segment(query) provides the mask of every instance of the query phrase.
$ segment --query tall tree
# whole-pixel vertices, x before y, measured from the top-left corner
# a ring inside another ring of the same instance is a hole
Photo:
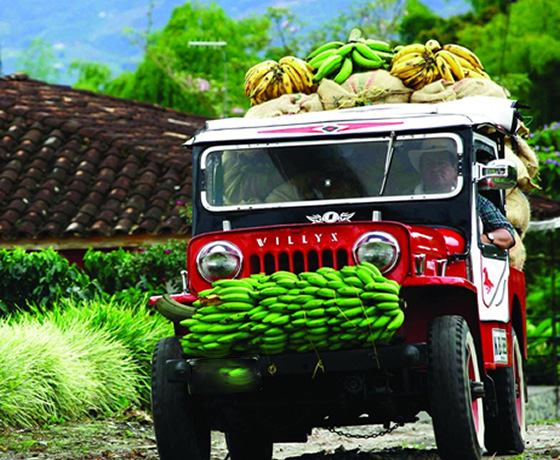
[[[16,69],[27,74],[31,77],[36,79],[50,82],[54,82],[59,78],[60,74],[57,64],[57,59],[55,54],[53,45],[42,38],[37,38],[32,40],[28,47],[23,50],[16,63]]]
[[[531,112],[534,116],[532,127],[541,126],[546,122],[560,120],[560,90],[556,87],[557,76],[560,69],[560,29],[556,26],[560,20],[560,4],[553,0],[520,0],[512,5],[506,14],[498,13],[487,24],[466,26],[459,34],[461,43],[475,51],[482,61],[492,78],[510,90],[512,97],[519,99],[533,108]]]
[[[405,10],[407,0],[376,0],[372,1],[355,0],[337,16],[326,24],[321,24],[309,32],[305,43],[309,44],[306,54],[320,44],[333,40],[346,41],[352,29],[357,27],[361,29],[364,37],[392,41],[398,40],[399,24]]]
[[[399,30],[401,42],[406,44],[415,43],[424,43],[430,39],[435,39],[442,43],[456,43],[458,40],[458,32],[466,26],[470,24],[479,24],[483,23],[483,19],[471,12],[465,13],[448,18],[444,18],[440,16],[419,0],[409,0],[407,4],[403,15],[400,22]]]
[[[266,15],[272,23],[272,29],[271,33],[272,43],[267,52],[267,56],[271,58],[278,59],[286,55],[298,56],[301,54],[303,39],[302,41],[301,33],[306,24],[298,19],[296,15],[288,8],[272,7],[268,7]]]
[[[236,106],[245,110],[248,106],[248,100],[243,93],[244,74],[249,67],[260,60],[259,54],[270,44],[270,20],[266,18],[251,17],[237,20],[228,17],[222,8],[213,3],[205,6],[198,2],[189,2],[175,8],[168,23],[162,31],[151,34],[146,41],[146,53],[143,61],[135,71],[122,74],[107,86],[107,93],[122,97],[156,103],[188,112],[214,117],[222,115],[224,110],[224,90],[227,77],[227,106],[235,110]],[[226,47],[200,46],[189,46],[189,42],[227,42]],[[227,72],[223,72],[225,59]]]

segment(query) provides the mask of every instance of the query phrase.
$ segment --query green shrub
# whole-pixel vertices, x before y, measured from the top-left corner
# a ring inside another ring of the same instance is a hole
[[[560,317],[553,321],[553,318],[549,316],[539,316],[527,318],[527,336],[528,358],[526,367],[527,379],[530,384],[537,385],[552,385],[556,383],[556,376],[560,374],[560,365],[557,363],[556,356],[560,351],[560,345],[557,343],[560,338]],[[552,336],[558,337],[556,348],[554,345],[555,341]]]
[[[542,188],[545,194],[556,198],[560,198],[559,192],[560,188],[560,123],[556,122],[545,126],[541,129],[529,134],[528,142],[533,148],[538,156],[540,165],[539,172],[539,184]]]
[[[89,249],[84,256],[84,267],[91,278],[96,280],[102,290],[110,295],[117,294],[128,289],[138,289],[144,292],[161,293],[168,291],[177,291],[180,287],[180,271],[186,267],[186,241],[170,240],[164,243],[157,244],[135,251],[126,251],[122,249],[109,252],[105,252]]]
[[[52,249],[48,249],[35,252],[26,252],[22,247],[11,250],[0,250],[0,294],[0,314],[5,314],[17,309],[26,310],[28,302],[35,302],[39,304],[48,304],[60,298],[75,296],[83,299],[92,298],[96,290],[89,277],[75,265],[70,265],[68,261]]]
[[[28,252],[20,248],[12,250],[0,250],[0,317],[15,310],[28,310],[28,304],[36,304],[51,307],[58,299],[71,298],[82,300],[89,300],[100,296],[117,301],[140,303],[149,295],[180,291],[180,271],[185,268],[186,250],[186,242],[171,240],[165,243],[156,244],[140,251],[129,252],[121,249],[108,252],[89,249],[84,258],[85,271],[72,264],[52,249]]]

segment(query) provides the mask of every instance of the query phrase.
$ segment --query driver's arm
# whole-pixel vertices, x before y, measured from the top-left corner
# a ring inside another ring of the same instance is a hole
[[[503,228],[499,228],[493,231],[481,234],[481,241],[486,244],[493,244],[498,247],[504,249],[508,249],[512,247],[515,243],[514,237],[507,229]],[[493,241],[490,241],[492,237]]]
[[[483,243],[489,244],[493,244],[498,247],[504,249],[509,249],[515,245],[514,229],[513,226],[494,204],[489,200],[481,195],[478,195],[478,212],[483,225],[483,232],[480,238]]]

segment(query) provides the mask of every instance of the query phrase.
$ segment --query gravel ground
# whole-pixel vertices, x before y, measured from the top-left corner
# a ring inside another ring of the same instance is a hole
[[[5,460],[104,460],[111,459],[134,460],[158,460],[151,420],[145,413],[129,414],[126,420],[93,421],[59,424],[34,430],[7,430],[0,434],[0,459]],[[307,443],[288,443],[274,445],[274,459],[309,460],[438,460],[431,423],[425,420],[400,427],[391,433],[375,439],[352,439],[320,429],[314,430]],[[497,457],[487,456],[488,459],[501,458],[532,460],[560,459],[560,422],[529,424],[526,451],[523,456]],[[227,458],[227,450],[222,433],[212,433],[212,460],[223,460]],[[341,430],[356,434],[370,434],[380,431],[380,426],[367,427],[353,427]]]

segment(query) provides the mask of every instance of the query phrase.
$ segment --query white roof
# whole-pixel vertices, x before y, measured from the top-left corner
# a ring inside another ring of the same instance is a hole
[[[233,140],[291,138],[312,135],[331,135],[347,134],[352,131],[357,133],[397,131],[416,129],[443,128],[454,126],[467,126],[487,123],[499,126],[508,131],[515,129],[516,119],[515,101],[492,97],[474,96],[458,100],[434,104],[384,104],[345,109],[314,112],[261,119],[241,118],[234,118],[206,121],[206,128],[195,135],[187,144]]]

